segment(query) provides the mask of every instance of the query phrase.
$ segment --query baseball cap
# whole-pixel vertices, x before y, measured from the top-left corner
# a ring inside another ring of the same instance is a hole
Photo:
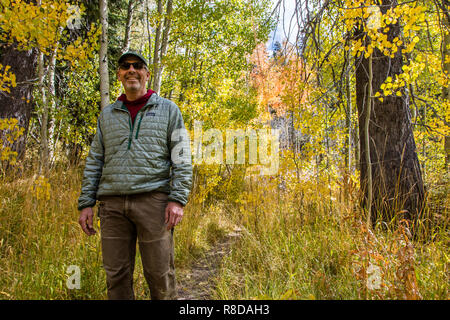
[[[145,65],[148,66],[148,63],[146,59],[139,53],[135,51],[128,51],[123,54],[122,54],[118,60],[119,65],[127,56],[132,56],[136,57],[144,62]]]

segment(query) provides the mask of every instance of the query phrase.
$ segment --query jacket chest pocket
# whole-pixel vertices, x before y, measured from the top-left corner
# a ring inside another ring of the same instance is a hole
[[[146,111],[143,115],[141,122],[139,126],[139,137],[153,137],[166,138],[167,136],[168,121],[168,117],[161,115],[157,112],[153,111]]]
[[[122,123],[122,121],[115,125],[110,126],[107,131],[107,135],[104,140],[105,151],[105,155],[111,155],[115,153],[122,148],[126,148],[129,140],[131,129],[127,123]]]

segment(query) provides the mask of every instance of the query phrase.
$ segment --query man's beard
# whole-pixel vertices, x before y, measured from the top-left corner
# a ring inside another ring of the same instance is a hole
[[[126,84],[126,86],[127,90],[132,91],[139,91],[141,88],[141,84],[139,80],[135,81],[131,82],[131,83],[127,81]]]

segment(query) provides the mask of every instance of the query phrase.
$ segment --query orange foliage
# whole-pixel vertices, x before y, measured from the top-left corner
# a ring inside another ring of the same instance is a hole
[[[250,58],[253,65],[253,69],[251,73],[251,84],[257,91],[259,105],[267,112],[270,108],[274,109],[278,115],[284,114],[287,110],[291,110],[304,104],[309,96],[307,82],[310,75],[306,70],[305,65],[300,56],[291,48],[282,52],[282,54],[275,57],[270,57],[267,51],[265,44],[258,44]]]

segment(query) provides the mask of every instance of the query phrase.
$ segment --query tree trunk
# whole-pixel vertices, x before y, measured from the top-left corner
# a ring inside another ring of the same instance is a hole
[[[45,174],[51,165],[53,158],[55,145],[54,128],[55,124],[53,119],[51,118],[52,112],[55,108],[56,104],[55,78],[56,60],[59,42],[57,42],[50,57],[49,56],[47,75],[47,86],[45,86],[45,62],[43,53],[39,51],[39,58],[38,62],[39,66],[39,80],[38,84],[42,102],[41,135],[41,150],[39,168],[40,173],[43,170]],[[56,32],[62,33],[63,29],[61,28]]]
[[[48,134],[48,111],[47,98],[44,81],[45,75],[45,69],[44,56],[43,52],[39,51],[38,62],[38,78],[39,76],[38,85],[42,109],[41,123],[40,134],[40,150],[39,173],[46,172],[48,168],[49,153]]]
[[[164,29],[162,37],[161,46],[160,51],[155,42],[155,56],[154,54],[155,62],[154,83],[153,90],[159,94],[160,90],[162,77],[162,73],[164,68],[161,62],[167,52],[169,33],[171,24],[172,6],[173,0],[168,0],[167,3],[166,12],[164,22]],[[160,1],[158,1],[158,12],[159,10]],[[159,55],[157,58],[157,52],[159,51]],[[160,21],[159,28],[161,25]]]
[[[59,45],[59,42],[57,42],[51,56],[49,61],[48,72],[48,83],[47,87],[48,95],[48,111],[50,115],[48,125],[48,147],[49,155],[48,157],[49,161],[48,165],[51,165],[54,159],[54,154],[56,145],[55,132],[55,120],[51,117],[56,107],[56,98],[55,81],[57,49]],[[63,29],[61,28],[57,31],[62,33]]]
[[[359,121],[358,122],[354,124],[352,135],[352,136],[354,143],[354,148],[355,164],[355,168],[361,168],[361,157],[360,146],[361,142],[359,136],[360,138],[360,134]]]
[[[135,8],[134,5],[135,0],[129,0],[127,12],[127,17],[125,29],[125,33],[123,45],[121,50],[122,54],[128,51],[130,46],[131,24],[132,26],[133,13]]]
[[[350,87],[350,70],[347,70],[345,78],[345,83],[346,107],[347,105],[346,112],[346,120],[347,136],[345,148],[346,150],[346,167],[349,175],[352,171],[352,115],[353,111],[352,110],[352,103],[351,99],[352,99]],[[347,52],[347,59],[349,65],[350,63],[350,52]]]
[[[162,23],[163,5],[162,0],[158,0],[157,4],[158,16],[157,29],[156,27],[155,40],[154,48],[153,61],[153,78],[152,89],[158,93],[159,95],[159,90],[156,90],[155,86],[157,82],[157,74],[159,73],[160,53],[159,55],[161,38],[162,27]]]
[[[151,29],[150,24],[149,5],[148,0],[145,1],[146,13],[146,23],[148,38],[148,44],[149,48],[148,50],[149,54],[149,58],[148,61],[150,67],[153,63],[152,54],[152,48]],[[153,75],[151,75],[148,80],[148,85],[151,89],[152,86],[152,83]]]
[[[450,75],[450,21],[450,14],[449,9],[450,5],[450,1],[447,0],[443,0],[441,6],[444,14],[442,18],[443,24],[443,29],[442,52],[442,56],[443,66],[444,72],[449,79]],[[445,158],[445,167],[447,171],[449,169],[450,161],[450,136],[445,136],[445,145],[444,145],[446,157]],[[448,101],[450,98],[450,81],[447,87],[442,87],[443,99],[444,101]],[[450,124],[446,123],[447,127]]]
[[[99,58],[99,69],[100,83],[101,105],[102,109],[109,104],[109,84],[108,61],[107,53],[108,39],[107,33],[108,27],[108,4],[107,0],[99,0],[100,19],[102,27],[102,31],[100,43]]]
[[[366,103],[364,123],[364,148],[366,172],[367,200],[366,208],[367,210],[367,223],[368,227],[370,226],[372,213],[373,193],[373,188],[372,165],[371,159],[370,140],[370,134],[369,129],[371,117],[373,89],[372,85],[373,81],[373,57],[371,53],[368,62],[368,80],[366,84],[367,88]]]
[[[346,120],[346,135],[344,143],[345,157],[345,167],[343,171],[343,186],[344,184],[343,192],[344,200],[347,205],[349,203],[350,189],[349,190],[351,178],[350,177],[352,173],[352,138],[353,133],[352,126],[352,99],[350,82],[351,80],[351,55],[349,49],[345,54],[345,60],[344,65],[345,71],[342,75],[344,82],[344,87],[345,93],[341,93],[341,101],[343,101],[345,96],[346,106],[345,110]],[[348,40],[345,44],[348,45]]]
[[[414,219],[420,214],[423,208],[424,196],[424,188],[411,123],[411,118],[407,99],[404,94],[402,97],[394,96],[385,97],[383,102],[377,99],[373,99],[369,127],[370,141],[371,171],[373,180],[372,187],[373,191],[372,216],[372,223],[378,219],[389,221],[395,216],[401,213],[405,218]],[[372,84],[373,92],[377,92],[388,76],[394,77],[402,72],[402,56],[398,51],[393,59],[384,55],[376,48],[373,53],[373,79]],[[369,60],[362,56],[356,60],[356,96],[359,119],[359,127],[363,128],[367,111],[368,80]],[[363,206],[367,206],[368,196],[368,187],[367,164],[361,160],[360,174],[361,178],[361,187],[365,194]],[[392,41],[395,37],[400,36],[400,27],[398,23],[391,26],[388,32],[388,40]],[[383,15],[392,6],[396,5],[396,0],[384,0],[380,8]],[[361,159],[366,159],[366,152],[364,146],[364,130],[360,130],[360,145]]]
[[[27,136],[31,114],[33,107],[33,101],[32,93],[33,89],[37,58],[37,50],[18,51],[15,44],[13,44],[1,49],[0,62],[3,66],[11,65],[11,72],[15,74],[17,86],[10,89],[10,93],[0,92],[0,118],[17,118],[19,126],[25,129],[24,134],[12,145],[12,150],[18,153],[17,159],[22,160],[25,155]],[[2,134],[0,130],[0,139],[2,139]]]

